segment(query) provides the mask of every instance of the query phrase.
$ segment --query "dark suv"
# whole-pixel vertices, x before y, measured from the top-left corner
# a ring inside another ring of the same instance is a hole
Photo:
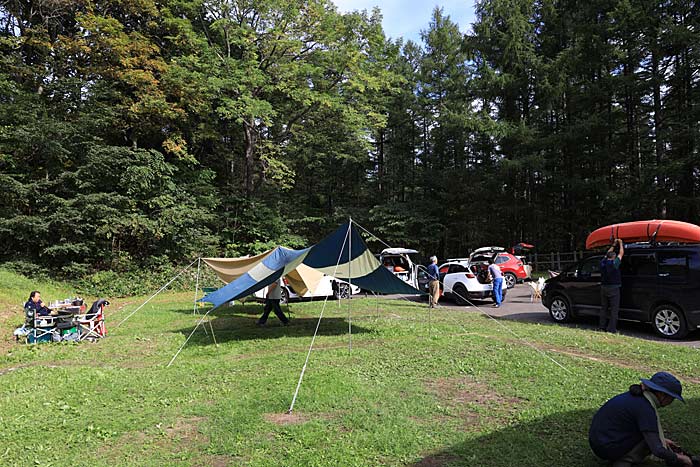
[[[655,331],[664,338],[681,339],[690,331],[700,327],[700,245],[627,245],[621,262],[622,288],[619,319],[651,323]],[[603,255],[595,255],[582,260],[567,271],[546,281],[542,294],[542,302],[548,309],[553,320],[557,322],[567,322],[579,315],[598,315],[600,310],[600,265]]]

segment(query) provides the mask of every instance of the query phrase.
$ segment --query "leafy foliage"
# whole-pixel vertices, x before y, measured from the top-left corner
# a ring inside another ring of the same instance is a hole
[[[388,40],[382,31],[380,10],[340,14],[330,1],[213,0],[141,1],[0,3],[0,261],[26,261],[67,276],[82,276],[107,270],[124,271],[147,266],[150,257],[177,264],[197,256],[254,254],[280,243],[292,247],[309,246],[349,215],[396,246],[413,246],[428,254],[457,257],[482,244],[536,243],[542,250],[580,248],[589,230],[609,222],[656,216],[698,222],[699,157],[698,2],[481,0],[475,4],[476,20],[469,32],[436,8],[418,43]]]

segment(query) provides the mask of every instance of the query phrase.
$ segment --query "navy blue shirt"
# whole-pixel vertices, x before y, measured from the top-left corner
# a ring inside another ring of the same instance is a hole
[[[427,268],[428,276],[431,281],[434,280],[439,280],[439,271],[438,267],[435,263],[431,263]]]
[[[644,396],[634,396],[629,391],[614,397],[604,404],[593,417],[589,433],[589,443],[594,453],[602,459],[611,460],[617,460],[621,458],[645,438],[642,432],[649,432],[658,433],[658,427],[656,414],[653,408]]]
[[[622,282],[621,280],[620,265],[620,261],[619,257],[614,259],[603,259],[600,264],[601,272],[601,281],[602,285],[609,286],[620,286]]]
[[[50,315],[50,310],[43,306],[43,302],[39,299],[36,303],[31,299],[25,303],[24,308],[26,309],[28,308],[34,310],[35,314],[39,316],[46,316]]]

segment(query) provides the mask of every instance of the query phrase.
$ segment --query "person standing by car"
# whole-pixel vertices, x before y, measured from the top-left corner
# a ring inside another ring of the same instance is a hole
[[[593,417],[589,431],[589,443],[594,453],[600,458],[611,461],[613,467],[630,467],[641,463],[651,454],[665,461],[667,466],[688,466],[697,465],[697,458],[692,459],[681,450],[676,443],[666,438],[656,409],[670,405],[676,399],[685,402],[681,396],[682,387],[677,378],[666,372],[658,372],[649,379],[641,379],[641,384],[630,386],[629,391],[615,396],[604,404]]]
[[[502,272],[499,266],[495,263],[495,259],[498,255],[493,255],[495,256],[489,259],[488,273],[492,279],[492,289],[493,295],[495,302],[493,307],[497,308],[501,306],[502,301],[502,297],[503,277]]]
[[[601,262],[600,266],[601,274],[601,307],[599,319],[599,330],[613,333],[617,332],[617,324],[618,318],[622,284],[620,268],[621,261],[624,254],[624,246],[621,239],[616,239],[607,252],[605,257]],[[619,245],[619,253],[615,252],[615,245]]]
[[[431,264],[427,268],[427,273],[429,281],[429,298],[431,307],[437,306],[440,295],[440,284],[439,269],[437,265],[438,258],[434,255],[430,257]]]
[[[266,323],[269,315],[271,311],[274,311],[276,315],[285,326],[289,325],[290,321],[284,314],[281,309],[280,304],[282,297],[282,282],[281,278],[268,286],[267,294],[265,300],[264,311],[262,315],[256,323],[259,326],[264,326]]]

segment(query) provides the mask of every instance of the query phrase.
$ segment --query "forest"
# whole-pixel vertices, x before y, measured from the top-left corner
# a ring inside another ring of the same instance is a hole
[[[417,42],[388,38],[381,27],[382,10],[342,13],[327,0],[0,0],[0,261],[36,266],[70,278],[101,271],[147,268],[155,264],[184,264],[199,256],[254,254],[279,244],[294,248],[310,246],[350,217],[393,246],[413,247],[425,255],[457,256],[484,245],[510,246],[524,240],[543,252],[580,250],[589,231],[607,223],[656,218],[700,222],[700,2],[687,0],[480,0],[474,4],[476,19],[473,25],[456,24],[436,6]],[[382,244],[368,237],[369,248],[381,250]]]

